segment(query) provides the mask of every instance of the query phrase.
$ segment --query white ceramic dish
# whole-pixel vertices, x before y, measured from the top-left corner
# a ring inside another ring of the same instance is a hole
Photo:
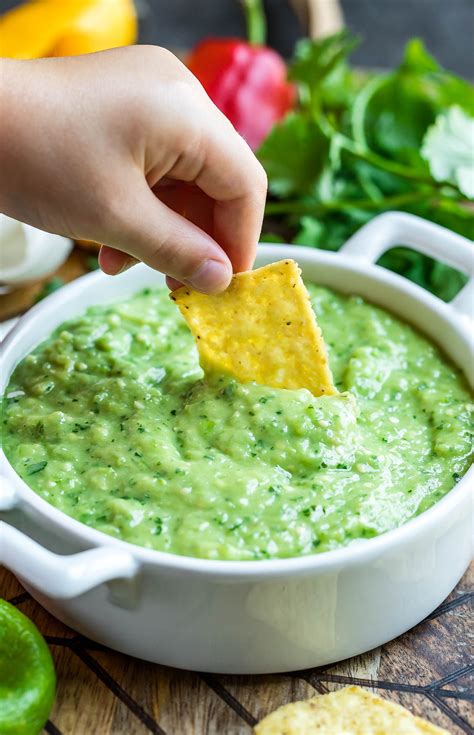
[[[3,456],[0,506],[7,522],[1,523],[0,560],[13,571],[36,599],[54,615],[81,633],[120,651],[163,664],[211,672],[258,673],[292,670],[325,664],[364,652],[406,631],[434,609],[454,587],[470,561],[472,549],[472,495],[473,467],[447,496],[429,510],[397,530],[340,550],[301,558],[248,562],[207,561],[152,551],[116,540],[73,520],[45,502],[21,480]],[[348,292],[359,293],[414,324],[442,346],[473,384],[474,354],[470,315],[474,297],[474,250],[467,240],[425,221],[404,214],[387,213],[359,231],[338,254],[291,246],[261,246],[258,257],[259,264],[291,256],[298,260],[306,278]],[[84,310],[87,305],[125,298],[143,286],[161,283],[163,277],[143,265],[113,279],[96,272],[57,292],[29,312],[6,339],[3,348],[3,388],[16,364],[60,323]],[[449,305],[402,278],[372,264],[384,250],[403,243],[452,264],[470,275],[470,282]]]

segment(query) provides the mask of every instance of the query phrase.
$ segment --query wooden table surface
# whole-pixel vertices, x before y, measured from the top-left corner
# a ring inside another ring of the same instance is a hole
[[[112,651],[82,637],[56,620],[31,598],[9,572],[0,568],[0,596],[9,600],[34,621],[50,646],[55,663],[58,681],[56,702],[44,732],[50,735],[187,735],[251,735],[253,724],[282,704],[333,690],[348,684],[356,684],[373,689],[456,735],[474,732],[474,708],[472,650],[472,605],[474,598],[474,564],[447,600],[423,622],[396,640],[366,654],[331,666],[279,675],[245,676],[221,676],[177,670],[144,662]]]

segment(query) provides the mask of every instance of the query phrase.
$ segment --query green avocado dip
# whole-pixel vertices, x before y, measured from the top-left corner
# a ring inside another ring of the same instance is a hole
[[[432,344],[405,323],[358,297],[347,297],[310,284],[309,292],[328,347],[331,366],[340,395],[316,398],[306,390],[289,391],[238,382],[226,376],[203,377],[191,334],[165,289],[145,290],[125,302],[90,308],[85,314],[61,326],[16,368],[4,397],[4,450],[13,467],[35,492],[68,515],[107,534],[152,549],[209,559],[254,560],[305,555],[334,549],[395,529],[439,501],[468,469],[472,435],[472,403],[462,376]]]

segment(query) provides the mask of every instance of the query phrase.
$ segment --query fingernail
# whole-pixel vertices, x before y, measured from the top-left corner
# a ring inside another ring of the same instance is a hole
[[[132,259],[127,261],[122,265],[122,266],[119,271],[117,271],[115,275],[118,275],[123,273],[133,266],[137,263],[137,259]]]
[[[229,266],[222,262],[213,260],[208,260],[203,262],[199,268],[189,280],[189,284],[197,290],[207,293],[219,292],[225,289],[229,284],[232,274]]]

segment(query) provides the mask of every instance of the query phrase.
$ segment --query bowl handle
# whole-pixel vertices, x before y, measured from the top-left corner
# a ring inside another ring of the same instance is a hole
[[[437,259],[467,274],[471,278],[449,304],[459,312],[472,317],[474,305],[474,244],[466,238],[438,225],[417,216],[401,212],[387,212],[376,217],[357,231],[340,250],[345,254],[374,264],[382,254],[394,246],[403,245],[411,247],[417,251]]]
[[[140,566],[131,554],[123,550],[110,547],[100,547],[69,555],[62,555],[51,552],[25,534],[5,522],[0,522],[0,562],[28,584],[49,597],[60,599],[67,599],[75,597],[105,582],[135,578]]]

